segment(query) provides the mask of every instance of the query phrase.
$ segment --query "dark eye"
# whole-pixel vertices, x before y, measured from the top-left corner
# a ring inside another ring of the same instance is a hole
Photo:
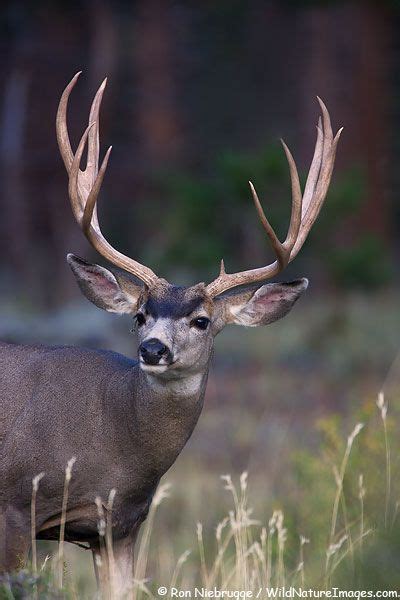
[[[209,318],[203,317],[200,317],[193,319],[190,324],[190,325],[195,327],[201,330],[206,330],[210,322]]]
[[[136,317],[136,322],[138,326],[140,326],[144,324],[146,320],[144,314],[139,312],[138,314],[137,312],[135,319]]]

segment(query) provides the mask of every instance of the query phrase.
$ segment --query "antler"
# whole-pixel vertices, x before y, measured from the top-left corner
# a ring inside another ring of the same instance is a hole
[[[319,213],[327,193],[333,169],[337,145],[343,128],[339,129],[334,138],[329,113],[323,101],[318,97],[318,101],[322,111],[322,119],[319,119],[317,127],[317,139],[314,153],[303,196],[302,194],[296,164],[290,151],[282,139],[283,147],[288,161],[291,180],[292,194],[292,208],[290,224],[286,238],[284,242],[280,242],[266,217],[253,184],[249,182],[255,206],[262,224],[266,232],[276,256],[276,261],[264,267],[231,274],[226,274],[223,261],[221,261],[220,275],[206,287],[210,296],[215,296],[227,290],[237,286],[262,281],[275,276],[283,270],[297,255],[306,239]]]
[[[282,142],[289,166],[292,191],[292,210],[289,228],[285,241],[281,243],[266,217],[253,184],[249,182],[254,202],[262,225],[270,241],[277,259],[267,266],[236,273],[227,274],[222,260],[219,276],[207,286],[208,294],[213,297],[234,287],[266,280],[277,275],[296,257],[306,239],[319,213],[327,193],[334,165],[336,150],[342,128],[333,136],[329,113],[324,103],[318,98],[322,113],[317,126],[317,141],[303,196],[302,194],[296,164],[288,147]],[[57,138],[62,158],[69,176],[69,194],[73,213],[84,234],[96,250],[112,263],[136,276],[150,287],[158,280],[156,274],[149,268],[122,254],[111,246],[102,235],[98,220],[96,204],[112,147],[108,148],[99,170],[99,113],[106,82],[106,78],[99,88],[92,103],[88,125],[79,143],[76,153],[72,153],[67,126],[67,112],[69,96],[81,72],[78,72],[66,87],[61,97],[56,120]],[[88,144],[87,163],[84,172],[80,168],[80,164],[86,144]]]
[[[67,112],[69,96],[77,81],[81,72],[78,72],[66,87],[61,97],[57,113],[56,124],[57,138],[60,152],[69,176],[69,195],[73,212],[76,220],[87,238],[94,248],[110,262],[136,276],[148,286],[153,285],[158,278],[151,269],[122,254],[111,246],[103,236],[98,221],[96,203],[107,166],[112,147],[108,148],[99,170],[99,113],[103,95],[107,80],[105,79],[99,88],[92,103],[89,119],[89,124],[80,141],[75,155],[73,154],[70,143],[67,124]],[[86,144],[88,145],[86,170],[82,171],[79,167]]]

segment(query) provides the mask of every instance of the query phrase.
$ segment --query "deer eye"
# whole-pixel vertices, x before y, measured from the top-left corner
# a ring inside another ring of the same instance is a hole
[[[206,330],[210,322],[210,320],[206,317],[200,317],[193,319],[190,324],[190,325],[195,327],[201,330]]]
[[[144,324],[146,320],[144,315],[142,314],[144,313],[138,312],[135,317],[137,325],[140,326]]]

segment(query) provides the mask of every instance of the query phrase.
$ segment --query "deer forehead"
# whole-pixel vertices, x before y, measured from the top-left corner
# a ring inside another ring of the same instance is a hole
[[[210,317],[213,309],[213,303],[207,294],[203,284],[198,285],[186,288],[170,285],[164,286],[160,289],[151,290],[143,305],[143,310],[155,319],[171,319],[176,320],[190,316],[194,311],[199,312],[203,309]]]

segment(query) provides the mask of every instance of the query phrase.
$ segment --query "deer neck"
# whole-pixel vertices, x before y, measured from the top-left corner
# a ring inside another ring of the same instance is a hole
[[[129,442],[125,444],[133,454],[138,456],[138,467],[148,477],[151,473],[154,478],[160,477],[168,470],[182,450],[192,433],[202,410],[209,369],[209,362],[201,372],[190,374],[186,378],[176,379],[163,379],[147,374],[137,365],[130,371],[128,381],[125,380],[123,390],[126,434],[129,438]]]
[[[190,435],[197,421],[202,407],[208,376],[209,364],[200,372],[189,374],[185,377],[177,379],[165,379],[153,376],[139,369],[138,377],[140,393],[135,397],[135,402],[138,412],[137,416],[142,422],[152,422],[155,427],[161,426],[161,432],[166,431],[185,437],[185,441]]]

